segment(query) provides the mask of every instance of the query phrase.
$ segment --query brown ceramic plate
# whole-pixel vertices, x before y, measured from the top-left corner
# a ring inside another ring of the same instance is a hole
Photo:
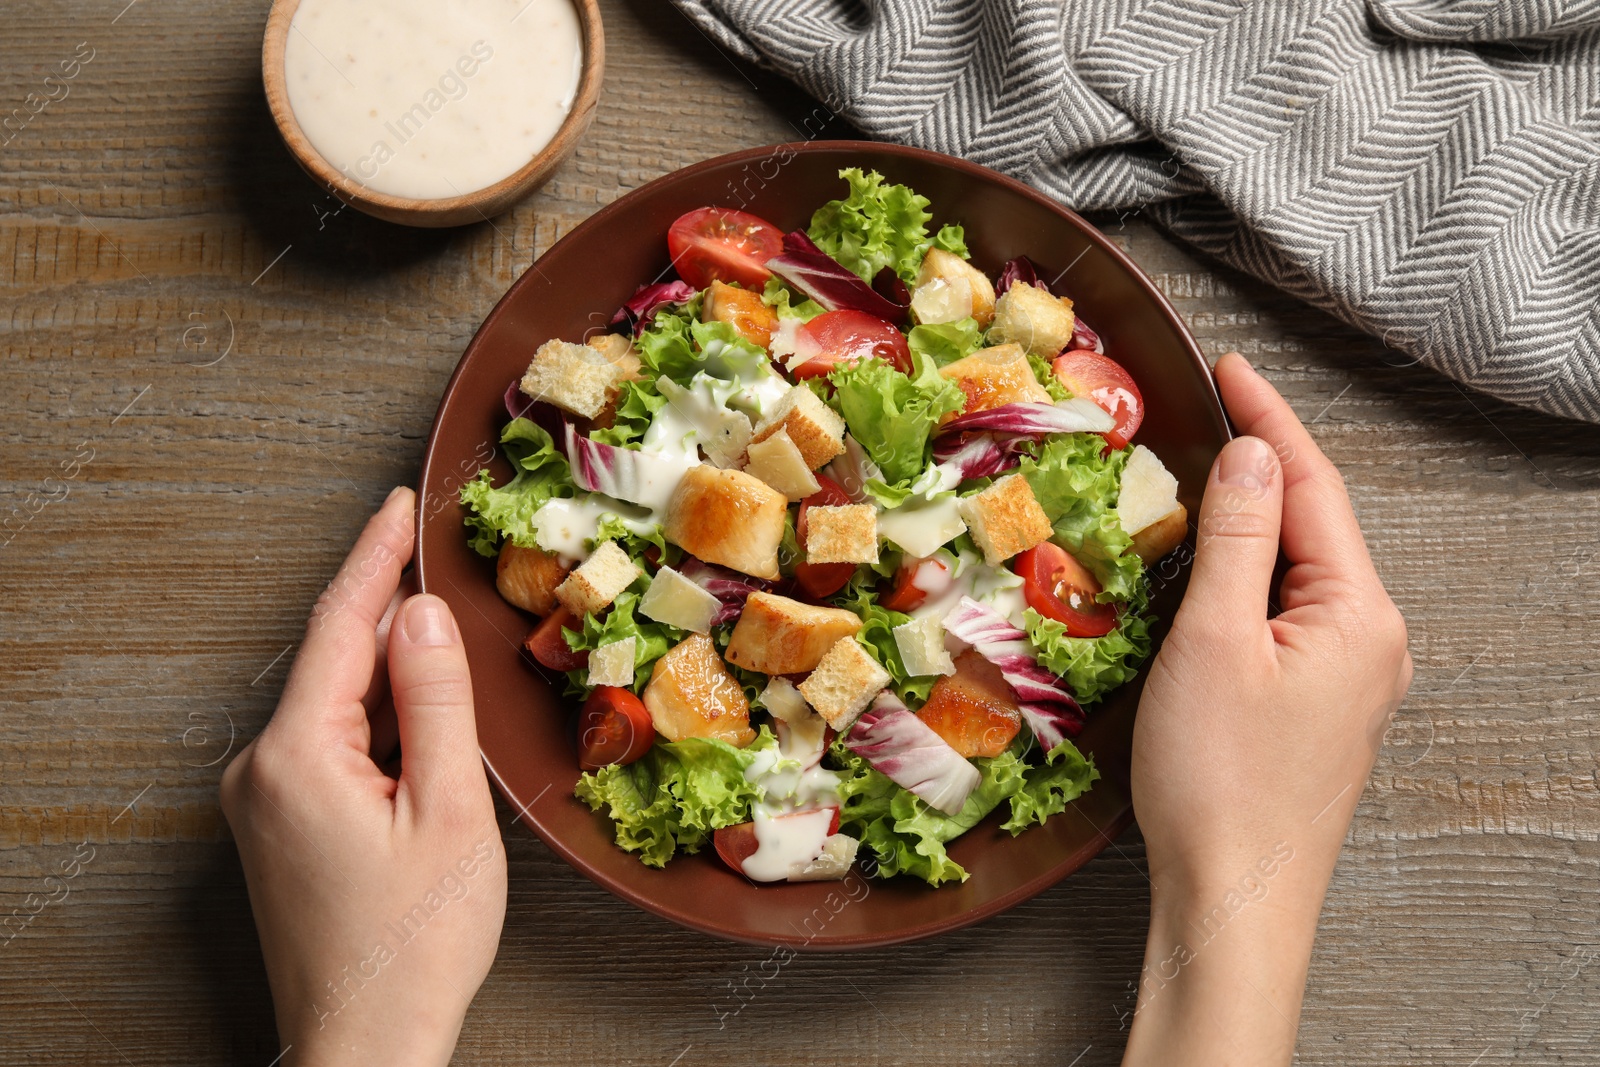
[[[501,394],[523,372],[535,347],[553,336],[575,341],[600,328],[639,284],[656,279],[668,268],[665,231],[679,214],[704,205],[743,207],[787,229],[804,226],[815,208],[845,191],[837,173],[843,167],[874,168],[930,198],[935,224],[962,222],[975,263],[994,276],[1007,258],[1027,253],[1061,283],[1141,386],[1148,411],[1137,439],[1154,450],[1180,480],[1182,500],[1193,515],[1212,460],[1229,434],[1204,358],[1178,316],[1139,269],[1087,222],[1023,185],[972,163],[913,148],[854,142],[817,142],[744,151],[698,164],[656,180],[602,209],[563,238],[517,280],[479,329],[445,390],[427,448],[420,485],[416,566],[422,588],[449,601],[462,629],[473,673],[480,741],[489,772],[520,817],[558,854],[605,888],[642,908],[698,931],[750,943],[836,950],[878,946],[924,938],[983,920],[1050,887],[1096,855],[1133,821],[1127,778],[1131,732],[1142,679],[1122,688],[1096,709],[1078,745],[1093,754],[1104,778],[1068,811],[1013,838],[992,817],[950,845],[950,855],[971,873],[967,882],[933,889],[911,878],[757,886],[729,871],[709,849],[651,870],[613,844],[610,821],[571,796],[579,773],[567,727],[571,708],[518,653],[531,620],[497,596],[493,564],[468,548],[457,490],[487,459],[498,480],[509,476],[505,461],[492,457],[505,416]],[[1154,605],[1162,619],[1172,618],[1188,572],[1169,562]]]

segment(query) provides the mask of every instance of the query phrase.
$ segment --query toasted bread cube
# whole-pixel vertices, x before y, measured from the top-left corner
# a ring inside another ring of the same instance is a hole
[[[780,429],[785,430],[802,455],[807,469],[816,470],[844,451],[845,422],[806,386],[793,386],[763,417],[750,440],[752,444],[766,440]]]
[[[642,363],[638,353],[629,337],[614,333],[604,333],[588,337],[585,343],[597,351],[616,367],[623,372],[623,380],[636,380],[642,377],[641,373]]]
[[[945,631],[939,618],[934,615],[919,617],[891,629],[898,651],[908,674],[912,676],[949,675],[955,672],[953,660],[945,645]]]
[[[1185,539],[1188,529],[1188,512],[1180,502],[1175,509],[1156,521],[1144,527],[1132,536],[1132,543],[1129,550],[1147,564],[1153,563],[1161,559],[1178,547]]]
[[[863,620],[855,613],[844,609],[807,604],[771,593],[755,592],[750,594],[732,633],[725,653],[728,661],[743,668],[771,675],[803,673],[814,669],[836,641],[859,632]]]
[[[588,558],[574,570],[554,590],[554,597],[575,615],[598,614],[643,573],[640,569],[613,540],[598,545]]]
[[[1013,343],[986,348],[948,364],[940,370],[941,375],[955,381],[966,395],[967,401],[961,411],[948,414],[940,421],[947,422],[962,414],[970,414],[1015,403],[1052,403],[1052,397],[1038,381],[1022,347]]]
[[[767,348],[778,325],[777,315],[762,299],[761,294],[751,290],[739,288],[714,280],[706,293],[702,305],[701,321],[706,322],[722,321],[729,323],[740,336],[763,349]]]
[[[670,567],[663,565],[658,569],[638,606],[640,613],[651,619],[691,632],[708,633],[711,628],[711,621],[721,608],[721,601],[704,588]]]
[[[1123,469],[1117,503],[1117,511],[1124,530],[1131,536],[1165,517],[1179,506],[1177,498],[1178,482],[1151,450],[1142,445],[1136,445]]]
[[[746,471],[785,495],[789,501],[798,501],[820,490],[820,485],[798,449],[786,431],[780,427],[769,437],[748,447]]]
[[[587,665],[588,672],[587,681],[591,687],[606,686],[630,687],[634,684],[637,638],[632,636],[599,646],[590,652]]]
[[[1022,475],[1013,474],[1000,479],[978,494],[960,500],[959,508],[976,545],[983,551],[986,563],[996,566],[1015,555],[1049,539],[1054,532],[1051,522]]]
[[[815,710],[839,733],[844,732],[891,679],[889,673],[874,660],[854,637],[846,637],[837,641],[798,688]]]
[[[741,471],[717,468],[701,464],[688,468],[668,503],[664,537],[703,561],[721,564],[756,577],[771,579],[779,578],[778,552],[783,536],[787,506],[787,498],[758,479]]]
[[[568,575],[570,568],[563,564],[557,556],[536,547],[527,548],[515,545],[509,540],[502,545],[497,561],[496,586],[502,597],[514,606],[542,617],[555,609],[554,591]]]
[[[671,742],[690,737],[718,739],[740,748],[750,744],[757,736],[749,724],[749,704],[738,682],[729,674],[710,637],[695,633],[658,658],[642,697],[656,731]]]
[[[987,328],[994,317],[996,301],[993,285],[984,273],[958,256],[938,248],[930,248],[926,254],[911,294],[910,308],[919,324],[933,324],[954,322],[970,316],[975,319],[980,328]]]
[[[622,365],[588,344],[573,344],[559,340],[550,340],[539,347],[520,383],[521,392],[536,400],[548,402],[572,414],[593,420],[602,413],[614,392],[629,375]]]
[[[1056,297],[1044,289],[1020,281],[1012,284],[997,302],[989,336],[992,341],[1019,343],[1030,353],[1043,358],[1052,358],[1065,349],[1071,338],[1075,321],[1072,300]]]
[[[879,558],[876,508],[869,504],[853,504],[838,506],[821,505],[808,508],[806,514],[805,554],[808,563],[877,563]]]

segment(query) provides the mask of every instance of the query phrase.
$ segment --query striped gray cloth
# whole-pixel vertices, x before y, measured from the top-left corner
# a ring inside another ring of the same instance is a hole
[[[958,0],[673,0],[705,33],[738,60],[762,64],[789,77],[869,135],[966,157],[1018,178],[1079,210],[1136,209],[1203,251],[1343,318],[1443,373],[1494,396],[1564,416],[1600,422],[1600,0]]]

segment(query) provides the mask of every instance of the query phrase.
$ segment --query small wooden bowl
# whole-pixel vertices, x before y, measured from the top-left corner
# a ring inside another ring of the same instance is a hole
[[[420,227],[449,227],[484,221],[504,211],[543,184],[572,152],[594,118],[604,69],[604,37],[598,0],[572,0],[579,18],[583,65],[573,107],[551,141],[515,173],[485,188],[454,197],[427,199],[410,198],[375,192],[345,176],[320,155],[303,132],[289,104],[285,67],[285,49],[291,22],[301,0],[274,0],[268,17],[262,49],[263,80],[269,106],[280,133],[298,164],[317,182],[342,201],[370,215],[390,222]]]

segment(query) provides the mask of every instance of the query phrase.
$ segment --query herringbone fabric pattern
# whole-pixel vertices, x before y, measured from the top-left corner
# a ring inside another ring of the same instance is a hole
[[[1080,210],[1137,209],[1209,254],[1326,309],[1465,384],[1510,401],[1566,416],[1600,422],[1600,0],[1074,0],[1066,5],[1035,0],[673,0],[736,61],[762,63],[791,78],[870,135],[963,156],[1016,177]]]

